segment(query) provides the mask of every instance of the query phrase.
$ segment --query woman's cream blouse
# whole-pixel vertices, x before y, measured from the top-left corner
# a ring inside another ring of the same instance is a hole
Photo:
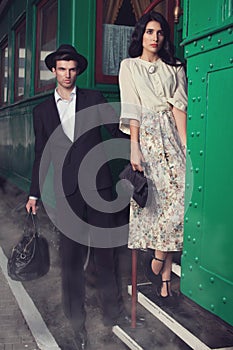
[[[181,66],[171,66],[165,63],[160,59],[153,63],[143,60],[139,58],[128,58],[122,61],[120,66],[119,79],[121,102],[121,106],[120,129],[124,132],[128,134],[130,133],[129,126],[130,119],[138,120],[140,126],[143,113],[151,113],[168,110],[171,110],[173,106],[183,111],[186,111],[187,105],[187,94],[186,89],[187,83],[184,68]]]

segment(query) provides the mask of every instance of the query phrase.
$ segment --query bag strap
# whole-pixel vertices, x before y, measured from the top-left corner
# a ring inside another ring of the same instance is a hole
[[[32,212],[29,213],[27,213],[27,214],[24,226],[24,231],[25,233],[28,228],[29,224],[29,220],[31,220],[32,225],[31,226],[33,229],[33,237],[37,235],[38,233],[37,216],[36,214],[32,214]]]

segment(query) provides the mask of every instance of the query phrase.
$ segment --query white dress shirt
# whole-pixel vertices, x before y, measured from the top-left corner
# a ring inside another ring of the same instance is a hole
[[[75,119],[76,96],[76,88],[75,86],[70,95],[70,99],[68,100],[63,99],[58,93],[56,88],[54,94],[55,99],[58,110],[61,123],[64,132],[72,142],[74,141],[74,137]]]

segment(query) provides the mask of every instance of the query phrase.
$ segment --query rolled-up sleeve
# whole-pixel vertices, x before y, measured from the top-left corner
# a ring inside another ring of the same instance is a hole
[[[119,83],[120,91],[121,105],[120,126],[120,130],[127,134],[130,134],[130,120],[132,119],[137,120],[141,125],[141,101],[134,81],[132,72],[129,65],[133,63],[126,59],[121,62],[119,74]]]
[[[177,82],[176,89],[174,93],[173,97],[168,98],[167,102],[168,102],[172,105],[178,109],[182,110],[182,111],[186,112],[187,108],[187,81],[185,71],[183,67],[181,66],[177,68]]]

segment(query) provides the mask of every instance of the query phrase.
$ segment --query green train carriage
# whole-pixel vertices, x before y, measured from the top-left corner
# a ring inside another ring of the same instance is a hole
[[[232,145],[231,139],[232,121],[232,85],[233,77],[232,0],[201,1],[187,0],[181,1],[165,0],[155,1],[145,0],[125,1],[97,0],[29,0],[13,1],[1,0],[0,6],[0,174],[25,191],[29,188],[33,157],[34,137],[32,123],[32,109],[51,93],[55,85],[53,77],[44,65],[44,57],[62,43],[72,43],[87,57],[89,63],[86,72],[78,78],[78,85],[82,87],[101,90],[109,101],[119,101],[117,78],[119,63],[127,54],[127,46],[136,20],[148,6],[162,12],[170,22],[178,57],[185,58],[187,65],[188,89],[188,155],[186,185],[186,203],[184,245],[182,260],[181,289],[184,294],[206,309],[233,325],[233,263],[231,257],[231,251],[233,244],[232,203],[233,191],[233,166],[231,161]],[[53,202],[53,195],[48,188],[46,198],[47,202]],[[179,23],[174,24],[174,10],[176,15],[180,15]]]

